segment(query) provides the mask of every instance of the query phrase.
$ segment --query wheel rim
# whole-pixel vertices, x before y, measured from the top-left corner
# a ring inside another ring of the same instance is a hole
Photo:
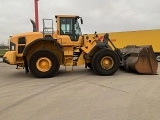
[[[160,56],[159,54],[156,58],[159,63],[160,61]]]
[[[37,69],[42,72],[46,72],[51,68],[52,64],[51,60],[46,57],[41,57],[43,58],[39,58],[36,63]]]
[[[113,67],[114,63],[114,61],[111,57],[107,56],[103,57],[101,60],[101,64],[102,68],[107,70]]]

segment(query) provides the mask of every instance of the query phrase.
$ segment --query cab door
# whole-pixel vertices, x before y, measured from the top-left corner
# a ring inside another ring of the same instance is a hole
[[[82,36],[81,30],[79,26],[79,24],[77,20],[79,18],[73,18],[65,17],[67,18],[63,17],[65,18],[61,17],[59,23],[60,21],[59,39],[58,38],[59,43],[63,46],[73,46],[71,45],[76,46],[80,46],[82,41],[82,37],[81,34]]]

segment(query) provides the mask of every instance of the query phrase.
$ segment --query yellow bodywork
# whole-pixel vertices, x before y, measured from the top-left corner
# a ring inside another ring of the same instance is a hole
[[[12,65],[14,65],[18,63],[16,62],[16,51],[7,51],[3,57],[4,59],[6,59],[6,62]],[[7,58],[7,59],[6,58]]]
[[[52,33],[54,34],[49,34],[47,35],[51,35],[60,45],[63,52],[64,57],[63,58],[61,54],[60,56],[59,50],[55,48],[54,44],[50,44],[50,42],[46,42],[45,45],[45,46],[47,49],[52,51],[57,54],[60,60],[60,64],[66,66],[77,66],[82,65],[86,63],[86,61],[84,58],[84,56],[85,54],[90,52],[96,44],[97,43],[93,41],[96,39],[91,36],[93,35],[87,35],[88,39],[86,39],[86,35],[80,35],[77,41],[73,41],[68,35],[60,35],[60,18],[62,17],[69,18],[73,18],[78,16],[66,15],[57,15],[56,18],[57,30]],[[19,47],[23,47],[25,48],[33,42],[38,39],[44,38],[44,34],[41,32],[25,32],[27,33],[18,34],[10,37],[10,51],[5,54],[5,61],[10,61],[7,63],[14,65],[21,66],[19,67],[24,67],[24,63],[23,56],[24,55],[23,50],[20,54],[18,51]],[[26,58],[28,62],[30,58],[31,54],[38,50],[43,49],[44,45],[44,42],[39,42],[35,44],[37,45],[29,49],[26,55]],[[44,71],[40,69],[43,68],[45,72],[45,68],[48,64],[48,69],[49,67],[50,62],[46,59],[41,58],[40,62],[39,62],[36,64],[38,69],[41,71]],[[23,44],[18,43],[18,39],[24,37],[25,37],[26,42],[27,43]],[[74,52],[80,53],[79,57],[74,60]],[[80,49],[84,51],[82,53],[80,50]],[[44,67],[43,63],[46,64]]]
[[[11,42],[9,46],[10,51],[6,52],[4,56],[3,57],[5,61],[8,61],[8,64],[15,65],[17,65],[21,67],[24,67],[23,54],[24,53],[18,53],[18,49],[19,47],[23,47],[23,46],[25,47],[30,43],[34,41],[34,40],[39,38],[43,38],[43,34],[39,32],[27,32],[29,33],[24,33],[15,35],[10,37],[10,40]],[[18,39],[24,37],[25,35],[26,40],[26,44],[18,44]],[[13,44],[15,45],[12,45]]]

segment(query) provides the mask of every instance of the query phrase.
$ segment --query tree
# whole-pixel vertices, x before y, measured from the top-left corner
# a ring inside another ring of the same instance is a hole
[[[0,44],[0,49],[8,49],[8,46],[4,44],[6,43],[2,42]]]

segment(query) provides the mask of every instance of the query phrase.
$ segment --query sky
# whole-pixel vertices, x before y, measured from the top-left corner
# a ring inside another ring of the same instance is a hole
[[[113,32],[126,31],[144,30],[153,29],[160,29],[160,0],[39,0],[38,5],[39,3],[39,21],[40,31],[42,31],[42,18],[49,18],[54,20],[54,28],[56,31],[55,15],[80,15],[83,19],[83,25],[81,25],[82,33],[84,34],[89,33],[93,33],[96,31],[99,33]],[[0,43],[8,43],[9,36],[20,33],[28,32],[32,31],[32,24],[30,23],[30,19],[34,19],[34,0],[0,0]]]

